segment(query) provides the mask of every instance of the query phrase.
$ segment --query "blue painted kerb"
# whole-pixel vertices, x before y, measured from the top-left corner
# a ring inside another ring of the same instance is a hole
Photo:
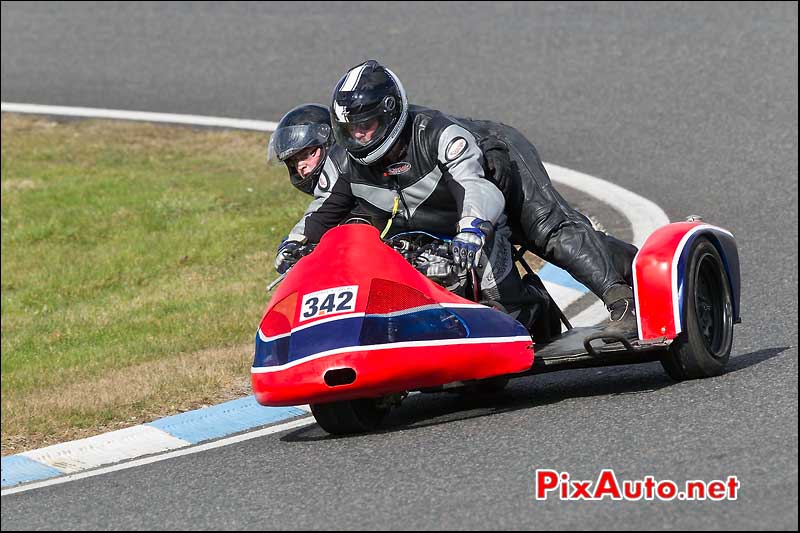
[[[193,444],[221,437],[285,419],[307,414],[307,411],[294,407],[264,407],[257,403],[253,395],[245,398],[228,402],[218,405],[167,417],[147,424]]]
[[[38,481],[62,475],[64,472],[20,455],[11,455],[13,456],[2,457],[1,463],[2,475],[2,487],[11,486],[26,482],[34,481]]]
[[[253,395],[245,398],[202,409],[171,416],[146,424],[193,444],[218,438],[294,417],[306,415],[307,411],[294,407],[264,407],[256,402]],[[2,457],[2,486],[7,487],[26,482],[42,480],[61,475],[62,471],[20,455]],[[576,281],[565,271],[550,264],[546,264],[539,273],[541,279],[586,293],[588,289]]]
[[[588,288],[574,279],[568,272],[549,263],[546,263],[538,273],[540,279],[585,293],[590,292]]]
[[[226,436],[283,420],[305,415],[307,411],[294,407],[263,407],[255,401],[255,397],[251,396],[202,409],[171,416],[147,424],[192,444]],[[2,487],[6,488],[23,483],[43,480],[62,475],[62,471],[20,455],[2,457]]]

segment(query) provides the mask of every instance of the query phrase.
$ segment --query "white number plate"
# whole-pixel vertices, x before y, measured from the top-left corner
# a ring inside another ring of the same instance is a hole
[[[314,318],[347,312],[353,312],[355,309],[358,286],[343,286],[310,293],[305,295],[302,300],[302,304],[299,322],[303,322]]]

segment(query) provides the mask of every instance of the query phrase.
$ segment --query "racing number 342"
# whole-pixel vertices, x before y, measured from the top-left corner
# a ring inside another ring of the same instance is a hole
[[[335,290],[325,291],[326,294],[316,294],[307,295],[303,300],[303,305],[301,315],[304,320],[327,314],[351,311],[354,309],[354,291],[349,289]]]

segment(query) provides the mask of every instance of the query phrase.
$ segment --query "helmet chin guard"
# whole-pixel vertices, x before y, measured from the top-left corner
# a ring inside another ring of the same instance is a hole
[[[345,148],[351,158],[359,163],[367,165],[374,163],[384,156],[395,144],[404,128],[408,117],[408,102],[405,90],[399,79],[393,72],[374,61],[370,60],[352,69],[340,80],[335,89],[331,106],[331,123],[337,144]],[[368,139],[365,133],[354,133],[355,130],[372,132]]]

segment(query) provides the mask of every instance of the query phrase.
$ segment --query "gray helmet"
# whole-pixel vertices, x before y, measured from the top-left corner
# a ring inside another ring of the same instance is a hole
[[[321,173],[330,145],[333,140],[331,133],[330,116],[328,109],[324,106],[319,104],[303,104],[289,111],[280,121],[269,142],[268,151],[268,160],[277,159],[285,163],[289,172],[291,184],[307,194],[312,194]],[[307,177],[301,177],[294,165],[289,164],[287,160],[304,149],[316,146],[323,147],[323,153],[319,163]]]

